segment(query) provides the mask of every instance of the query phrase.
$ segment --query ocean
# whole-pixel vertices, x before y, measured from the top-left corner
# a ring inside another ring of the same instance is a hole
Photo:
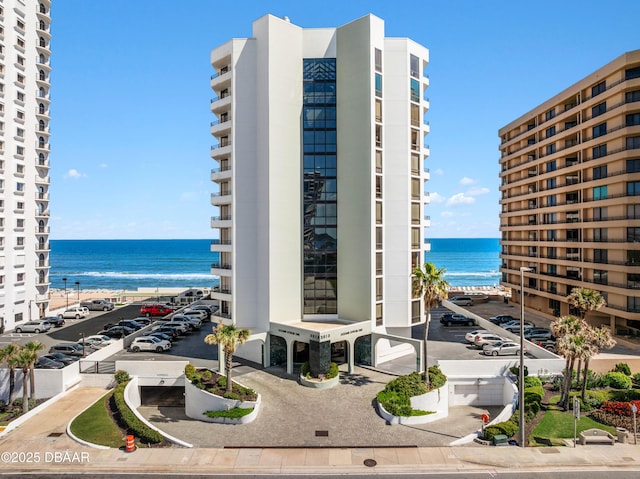
[[[154,288],[171,287],[181,288],[202,287],[212,287],[218,284],[218,278],[210,275],[210,265],[218,260],[218,255],[210,251],[211,240],[50,240],[50,274],[51,288],[64,288],[63,278],[67,278],[67,288],[123,290],[134,290],[140,287]],[[446,268],[445,278],[452,286],[491,286],[500,282],[499,238],[485,239],[430,239],[431,251],[426,253],[425,260],[433,263],[438,267]]]

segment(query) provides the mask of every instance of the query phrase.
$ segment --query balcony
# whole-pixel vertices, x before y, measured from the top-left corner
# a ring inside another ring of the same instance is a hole
[[[211,193],[211,204],[214,205],[229,204],[232,200],[232,195],[231,188],[227,188],[229,189],[222,190],[218,192]]]
[[[213,288],[211,292],[211,299],[215,299],[225,301],[230,301],[232,298],[232,292],[231,288],[227,287],[221,287],[220,285]]]
[[[48,242],[38,242],[38,244],[36,246],[36,251],[42,251],[42,252],[51,250],[50,249],[49,245],[50,246]]]
[[[232,252],[232,240],[221,240],[217,239],[211,241],[210,246],[210,252]]]
[[[232,277],[232,267],[230,264],[216,263],[211,263],[211,274],[222,277]]]
[[[430,180],[430,170],[427,168],[426,167],[423,171],[423,175],[425,180]]]
[[[211,219],[211,228],[228,228],[232,226],[232,219],[231,215],[226,215],[222,216],[212,216]]]
[[[231,178],[232,174],[232,170],[231,166],[228,161],[223,161],[218,168],[211,168],[211,181],[216,182],[221,180],[225,180]]]
[[[231,147],[232,143],[230,140],[222,138],[218,144],[211,146],[211,157],[215,159],[219,157],[229,155],[231,152]]]
[[[226,94],[221,93],[220,95],[215,97],[211,99],[210,107],[212,112],[217,115],[224,112],[230,110],[231,100],[231,93],[224,93]]]
[[[430,216],[424,216],[423,221],[423,226],[426,227],[430,227]]]
[[[226,116],[223,115],[220,119],[212,121],[210,125],[210,133],[215,136],[218,137],[228,134],[231,129],[232,125],[231,119],[228,115]]]
[[[228,86],[231,82],[231,66],[225,66],[215,71],[211,76],[210,82],[211,88],[215,90],[219,90],[223,89]]]

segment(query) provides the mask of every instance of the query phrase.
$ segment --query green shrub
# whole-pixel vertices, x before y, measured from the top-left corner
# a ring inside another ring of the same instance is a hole
[[[587,390],[584,399],[581,405],[583,411],[588,411],[600,408],[604,402],[609,400],[610,396],[608,390]]]
[[[378,395],[378,400],[389,413],[395,416],[411,416],[412,410],[409,397],[397,391],[383,390]]]
[[[213,375],[211,371],[209,370],[205,370],[202,374],[202,378],[207,381],[211,379]]]
[[[23,404],[23,400],[20,396],[19,398],[15,398],[12,403],[12,407],[16,409],[20,409],[21,411]],[[29,410],[30,410],[34,408],[36,404],[36,400],[32,398],[31,398],[29,399],[28,400],[28,404]]]
[[[222,395],[225,399],[236,400],[240,400],[240,395],[235,392],[226,392]]]
[[[187,364],[185,367],[185,370],[184,370],[186,378],[190,380],[191,381],[196,371],[195,367],[191,364]]]
[[[531,387],[538,386],[542,387],[542,383],[541,379],[535,376],[525,376],[525,377],[524,383],[525,389]]]
[[[491,429],[494,432],[491,438],[496,434],[503,434],[509,437],[513,436],[517,433],[519,429],[517,424],[511,420],[495,424],[486,428],[485,429],[485,439],[486,437],[486,433],[487,429]]]
[[[617,389],[630,389],[632,385],[632,381],[630,377],[623,373],[619,372],[609,372],[603,376],[603,383],[612,388]]]
[[[141,442],[152,443],[158,443],[163,441],[163,436],[157,431],[149,427],[139,420],[138,418],[127,405],[124,398],[124,391],[127,383],[121,383],[115,388],[113,396],[117,410],[123,423],[130,433],[138,437]]]
[[[640,390],[636,389],[628,389],[624,390],[609,390],[608,392],[609,400],[614,401],[628,402],[631,401],[640,400]]]
[[[613,372],[619,372],[624,374],[627,376],[631,376],[631,371],[629,367],[626,363],[619,363],[617,364],[616,364],[613,370]]]
[[[526,388],[525,389],[525,397],[527,397],[531,399],[529,400],[534,400],[537,402],[541,403],[543,398],[544,398],[544,391],[542,387],[543,386],[534,386]]]
[[[336,377],[339,375],[339,371],[337,363],[333,362],[330,365],[329,369],[325,376],[327,379],[331,379]]]
[[[117,384],[121,384],[126,383],[130,380],[130,376],[127,371],[121,370],[115,371],[114,378]]]
[[[217,380],[216,382],[218,386],[222,388],[226,388],[227,383],[227,379],[226,376],[220,376]]]
[[[509,371],[517,377],[519,377],[519,367],[517,366],[511,366],[513,367],[509,368]],[[528,375],[528,369],[526,365],[525,364],[524,371],[524,376],[527,377]]]
[[[447,378],[437,365],[429,367],[428,371],[431,389],[438,389],[443,386],[447,382]]]
[[[494,436],[504,434],[502,430],[499,428],[494,426],[484,427],[484,439],[491,442]]]
[[[310,366],[308,360],[307,362],[303,363],[301,367],[301,375],[305,377],[309,377],[310,375]]]
[[[640,387],[640,373],[636,373],[632,376],[632,380],[633,384],[637,387]]]
[[[220,411],[208,411],[202,414],[211,418],[215,418],[222,417],[226,418],[237,419],[245,416],[251,413],[255,408],[241,408],[237,407],[232,409]]]

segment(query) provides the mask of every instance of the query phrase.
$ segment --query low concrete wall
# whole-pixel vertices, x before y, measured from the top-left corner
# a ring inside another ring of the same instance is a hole
[[[257,417],[261,402],[261,397],[259,393],[256,401],[243,401],[227,399],[210,393],[200,389],[195,386],[189,381],[185,379],[185,414],[191,418],[206,422],[210,422],[232,424],[245,424],[253,421]],[[209,418],[203,414],[208,411],[225,411],[236,407],[245,408],[255,408],[251,413],[241,418],[236,419],[224,418]]]
[[[116,370],[123,370],[129,373],[131,377],[135,376],[140,377],[151,378],[155,377],[160,378],[174,378],[183,375],[185,367],[190,361],[156,361],[124,360],[115,362]]]
[[[390,424],[401,424],[405,425],[430,423],[444,418],[448,416],[448,383],[438,389],[419,396],[415,396],[410,398],[412,409],[434,412],[431,414],[420,416],[409,416],[411,417],[396,416],[388,412],[381,403],[376,401],[378,408],[379,415]]]

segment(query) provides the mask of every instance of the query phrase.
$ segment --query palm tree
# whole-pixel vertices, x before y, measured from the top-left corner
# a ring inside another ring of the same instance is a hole
[[[44,349],[46,346],[38,341],[32,341],[25,344],[23,348],[31,352],[33,359],[29,366],[30,384],[30,398],[35,399],[35,364],[38,359],[38,352]]]
[[[412,286],[413,292],[413,297],[422,297],[423,299],[426,318],[423,345],[423,352],[426,389],[430,389],[430,384],[427,361],[428,355],[428,348],[427,344],[428,336],[430,313],[431,307],[436,306],[443,297],[446,297],[449,284],[443,277],[446,270],[445,268],[438,268],[432,263],[428,262],[421,267],[414,268],[412,272],[413,278]]]
[[[592,357],[598,354],[605,349],[610,349],[617,343],[612,337],[610,331],[604,327],[599,328],[589,328],[589,341],[591,354],[585,358],[585,363],[583,380],[582,385],[582,399],[584,400],[586,395],[587,379],[588,381],[589,362]]]
[[[204,339],[205,343],[212,345],[219,344],[223,346],[225,364],[226,380],[226,391],[231,393],[232,389],[231,375],[233,355],[236,351],[238,346],[246,342],[250,335],[250,330],[246,329],[238,329],[233,325],[226,325],[220,323],[213,329],[213,333],[208,335]]]
[[[566,361],[562,387],[560,404],[567,410],[568,404],[574,367],[576,358],[582,356],[585,343],[585,338],[586,324],[583,319],[572,316],[563,316],[555,320],[551,325],[552,332],[557,338],[557,352],[564,357]]]
[[[9,370],[9,393],[8,404],[10,405],[13,400],[13,395],[15,391],[15,367],[13,359],[18,353],[21,347],[14,343],[13,343],[6,346],[0,350],[0,363],[7,362]]]
[[[22,389],[23,395],[23,414],[27,413],[29,409],[28,385],[29,379],[29,368],[33,359],[34,353],[24,348],[20,348],[19,352],[10,360],[14,367],[21,368],[23,373],[22,381],[23,381]]]
[[[597,291],[586,288],[573,288],[571,292],[566,298],[569,304],[579,310],[581,319],[585,319],[588,312],[597,310],[606,305],[606,302],[602,295]]]

